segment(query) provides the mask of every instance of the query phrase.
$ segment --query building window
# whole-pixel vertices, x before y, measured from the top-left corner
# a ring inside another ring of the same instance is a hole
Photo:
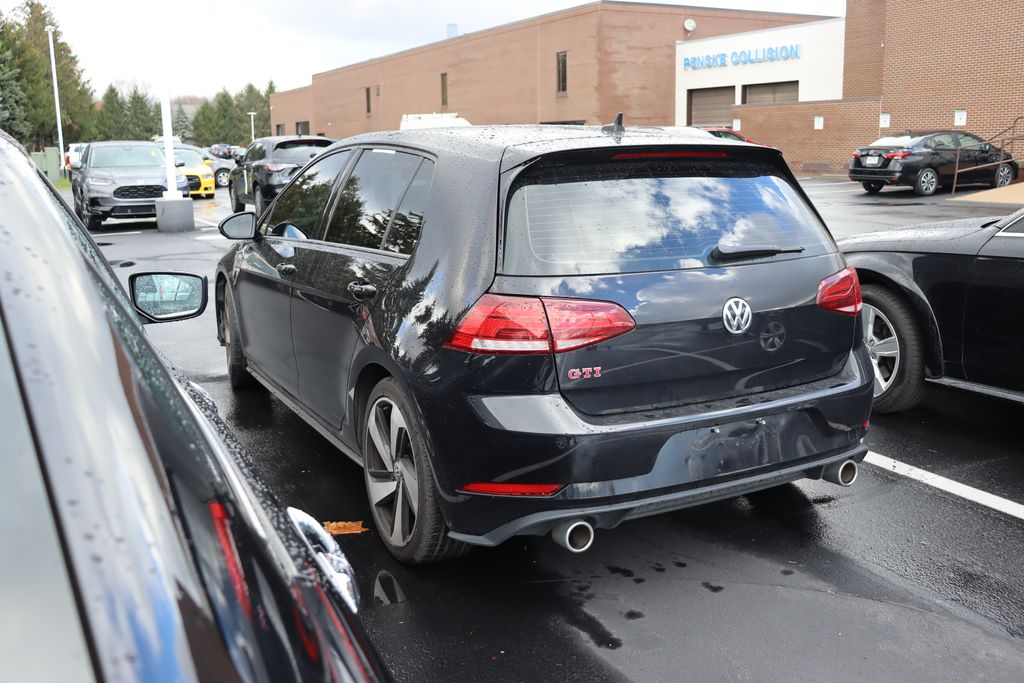
[[[440,74],[441,94],[441,103],[442,107],[448,107],[448,74],[445,72]]]
[[[295,131],[296,135],[309,135],[310,129],[310,125],[309,121],[301,121],[295,123]]]
[[[371,88],[366,86],[365,91],[365,98],[366,114],[369,115],[372,113],[371,104]]]
[[[556,63],[557,81],[556,92],[559,94],[563,94],[567,93],[567,56],[566,52],[558,52],[556,55]]]
[[[275,135],[285,135],[285,124],[276,124],[275,129]]]

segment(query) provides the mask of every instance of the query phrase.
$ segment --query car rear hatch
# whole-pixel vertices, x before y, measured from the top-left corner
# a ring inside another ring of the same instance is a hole
[[[855,343],[859,293],[855,274],[834,278],[846,265],[831,238],[775,150],[740,147],[691,149],[674,147],[586,151],[546,156],[530,164],[511,182],[507,195],[502,257],[492,294],[542,298],[553,334],[559,390],[567,400],[583,413],[604,414],[707,402],[804,384],[839,373]],[[579,323],[578,317],[615,318],[619,306],[636,325],[629,331],[596,323],[594,339],[559,350],[557,327]],[[581,300],[614,303],[609,309],[585,309],[573,318],[572,302]],[[856,310],[852,309],[852,290],[856,286]],[[832,303],[818,304],[823,293]]]

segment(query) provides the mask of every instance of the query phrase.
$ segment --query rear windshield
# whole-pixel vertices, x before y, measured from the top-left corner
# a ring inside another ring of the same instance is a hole
[[[871,143],[869,146],[876,147],[905,147],[912,146],[921,140],[921,137],[917,137],[913,138],[909,136],[896,136],[894,137],[886,137],[880,138]]]
[[[319,141],[313,140],[302,140],[298,141],[291,141],[278,143],[274,149],[274,160],[283,162],[304,163],[308,161],[317,154],[324,148],[333,144],[328,140]]]
[[[832,241],[812,210],[773,166],[740,161],[718,160],[712,162],[680,161],[629,161],[598,164],[562,165],[527,172],[515,182],[508,203],[503,273],[511,275],[584,275],[686,269],[723,266],[710,255],[720,242],[733,247],[762,246],[804,250],[769,257],[777,261],[833,252]]]

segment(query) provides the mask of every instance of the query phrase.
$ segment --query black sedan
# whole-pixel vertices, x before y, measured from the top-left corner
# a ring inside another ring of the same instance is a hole
[[[1009,153],[972,135],[958,131],[937,131],[927,133],[880,138],[871,144],[855,151],[850,162],[848,175],[851,180],[861,182],[866,192],[876,194],[886,185],[899,185],[912,186],[916,194],[925,196],[934,194],[939,187],[953,185],[955,175],[957,185],[982,184],[998,187],[1008,185],[1016,179],[1019,171],[1018,164]]]
[[[262,215],[266,207],[297,171],[332,142],[326,138],[314,136],[276,136],[256,139],[246,150],[236,167],[230,171],[228,186],[231,206],[234,211],[242,211],[247,203],[253,203],[257,215]]]
[[[206,304],[206,278],[176,273],[136,273],[131,277],[132,297],[127,296],[89,235],[15,142],[0,132],[0,205],[7,229],[2,229],[0,296],[0,422],[4,472],[0,480],[0,576],[3,580],[4,620],[0,681],[373,681],[387,678],[357,620],[353,574],[333,539],[308,514],[278,505],[254,476],[209,396],[168,368],[150,345],[141,324],[199,316]]]
[[[222,221],[221,234],[240,241],[217,266],[216,303],[231,385],[240,391],[258,381],[362,467],[373,519],[388,550],[401,561],[419,563],[460,555],[468,545],[493,546],[517,535],[546,535],[575,553],[591,546],[595,528],[811,477],[849,486],[863,457],[873,376],[859,329],[860,287],[815,211],[802,193],[778,150],[691,133],[617,127],[497,126],[371,134],[337,143],[295,176],[260,219],[248,212]]]
[[[863,323],[875,373],[875,411],[886,412],[908,409],[920,400],[926,380],[1024,402],[1024,222],[1024,210],[1003,218],[962,220],[921,225],[904,229],[858,235],[839,242],[850,264],[856,268],[862,281],[864,302]]]

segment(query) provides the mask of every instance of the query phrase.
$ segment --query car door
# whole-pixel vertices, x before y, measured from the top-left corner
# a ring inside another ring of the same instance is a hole
[[[361,336],[369,343],[376,343],[372,327],[367,324],[371,310],[398,269],[404,265],[418,239],[433,163],[420,155],[390,149],[363,148],[334,199],[322,241],[306,245],[297,264],[292,314],[292,330],[299,375],[300,398],[323,422],[333,428],[340,429],[347,408],[350,362]]]
[[[311,166],[288,187],[271,207],[258,229],[258,238],[241,247],[236,293],[242,345],[248,362],[282,389],[294,395],[298,391],[297,370],[291,334],[291,296],[296,252],[309,237],[316,235],[321,215],[345,159],[330,155]]]
[[[241,201],[245,203],[252,203],[254,198],[251,193],[253,173],[253,166],[255,162],[261,160],[265,155],[265,149],[262,143],[254,141],[246,151],[239,165],[241,172],[234,175],[235,190],[235,196]]]
[[[978,166],[988,162],[988,149],[986,144],[976,137],[965,133],[958,134],[959,142],[959,165],[960,173],[957,180],[958,183],[971,183],[982,182],[986,173],[994,174],[994,167],[978,169]]]
[[[931,152],[931,163],[927,165],[934,168],[938,174],[941,183],[951,182],[956,169],[957,149],[957,139],[953,133],[938,133],[927,139],[924,143],[925,147]]]
[[[1024,217],[1002,230],[986,243],[976,257],[968,293],[965,314],[964,366],[968,381],[1015,391],[1024,391]]]

